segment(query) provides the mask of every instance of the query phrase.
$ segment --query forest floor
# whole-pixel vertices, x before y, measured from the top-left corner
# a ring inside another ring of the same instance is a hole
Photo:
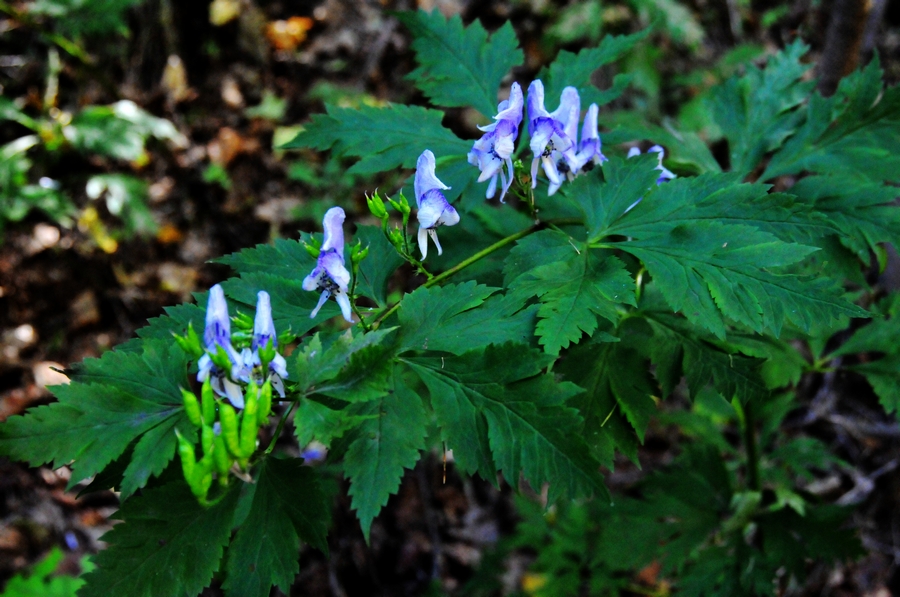
[[[209,260],[281,236],[295,238],[297,229],[315,230],[325,210],[335,203],[360,216],[365,213],[364,191],[397,185],[397,178],[364,179],[344,172],[349,165],[315,152],[282,153],[272,149],[327,102],[353,105],[361,102],[422,100],[404,76],[415,67],[407,33],[387,11],[434,7],[468,21],[479,17],[489,30],[511,19],[526,51],[526,64],[515,77],[527,81],[561,44],[570,49],[589,42],[583,37],[565,38],[563,2],[531,1],[481,3],[459,0],[358,2],[347,0],[244,2],[239,17],[221,25],[211,25],[208,3],[147,0],[129,12],[130,35],[90,46],[94,65],[64,60],[59,93],[61,108],[130,99],[149,112],[172,121],[189,142],[185,148],[152,143],[147,164],[125,166],[149,185],[149,205],[158,228],[151,237],[119,238],[113,251],[101,250],[97,230],[85,225],[64,227],[35,214],[7,229],[0,250],[0,421],[53,399],[46,387],[64,381],[65,366],[99,354],[130,338],[150,317],[225,278],[229,271]],[[422,595],[434,581],[447,592],[459,587],[474,574],[487,549],[514,530],[517,520],[510,487],[460,477],[434,453],[409,472],[372,529],[371,545],[366,545],[345,496],[336,500],[329,559],[305,549],[292,595]],[[825,376],[797,389],[802,407],[793,419],[830,444],[849,465],[823,487],[823,496],[858,505],[852,521],[869,553],[857,562],[825,567],[812,563],[809,581],[792,595],[900,595],[900,427],[880,413],[869,389],[860,379]],[[0,582],[41,558],[54,545],[66,551],[65,569],[74,572],[82,555],[96,552],[119,502],[108,491],[76,498],[78,487],[67,492],[68,469],[32,468],[0,459]],[[821,50],[829,3],[796,2],[775,24],[764,27],[745,14],[744,34],[735,37],[726,2],[716,6],[697,0],[692,4],[705,34],[703,44],[690,50],[673,42],[664,31],[654,35],[655,51],[640,59],[658,70],[656,109],[663,116],[691,90],[673,83],[675,75],[699,64],[711,65],[729,49],[749,42],[776,49],[798,31],[809,33],[813,61]],[[22,58],[0,62],[3,95],[39,103],[45,86],[47,48],[35,30],[0,15],[0,56]],[[606,477],[611,487],[622,490],[673,457],[672,428],[652,426],[642,453],[643,471],[625,461]],[[890,80],[900,80],[900,17],[896,6],[889,10],[874,40]],[[40,167],[63,181],[111,169],[108,161],[67,155]],[[643,17],[629,3],[604,5],[604,31],[631,32],[641,27]],[[523,573],[533,554],[518,552],[505,561],[504,583],[509,591],[520,589]],[[473,126],[462,112],[451,113],[448,125],[475,138]],[[649,591],[658,591],[663,582],[649,571],[639,579]],[[99,209],[112,231],[116,219]],[[0,144],[13,131],[0,126]]]

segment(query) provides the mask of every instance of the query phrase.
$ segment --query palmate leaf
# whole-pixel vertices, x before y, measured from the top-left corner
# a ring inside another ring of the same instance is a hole
[[[512,481],[521,473],[535,487],[549,482],[549,500],[595,494],[608,498],[596,461],[578,431],[583,424],[576,411],[564,403],[581,390],[572,383],[556,381],[552,376],[539,373],[554,359],[520,344],[508,343],[471,351],[460,356],[403,358],[427,386],[442,435],[460,467],[467,472],[478,471],[485,479],[491,479],[495,470],[500,470]]]
[[[368,419],[359,425],[344,457],[344,470],[351,483],[349,492],[366,540],[368,540],[372,521],[387,501],[390,495],[396,492],[400,484],[404,469],[412,468],[419,459],[421,450],[425,449],[425,440],[428,418],[421,398],[394,376],[393,392],[351,410],[354,415],[369,415]]]
[[[513,297],[496,296],[497,289],[470,282],[461,284],[430,288],[421,287],[404,298],[399,314],[400,329],[399,342],[401,350],[419,350],[442,351],[458,354],[493,343],[500,343],[509,341],[526,342],[533,336],[536,307],[522,308],[522,302]]]
[[[659,234],[662,229],[669,230],[679,225],[690,225],[699,221],[711,221],[752,227],[770,233],[787,242],[806,242],[834,233],[836,228],[829,218],[822,215],[809,200],[782,193],[769,193],[769,185],[757,184],[740,184],[738,174],[709,173],[692,178],[680,178],[654,188],[631,210],[624,214],[611,213],[613,220],[603,232],[608,235],[614,234],[639,238]],[[623,166],[620,161],[609,166],[616,174],[621,167],[627,170],[639,167],[628,161]],[[608,201],[603,194],[598,197],[605,211]]]
[[[255,484],[249,486],[252,499],[242,498],[249,501],[247,518],[242,522],[229,547],[225,569],[226,579],[223,585],[226,594],[241,597],[268,597],[274,584],[287,593],[299,569],[298,559],[301,540],[328,554],[326,537],[330,515],[330,501],[319,486],[317,473],[312,469],[303,465],[300,459],[281,459],[269,457],[262,464]]]
[[[382,108],[364,106],[358,109],[337,107],[326,105],[327,114],[315,114],[305,129],[282,148],[288,149],[308,147],[323,151],[330,149],[338,156],[363,158],[348,170],[360,174],[369,174],[401,168],[414,168],[418,157],[425,148],[430,149],[438,159],[437,175],[445,183],[453,188],[444,194],[451,201],[476,182],[478,170],[466,164],[466,154],[470,151],[472,142],[463,140],[441,125],[444,115],[441,111],[414,106],[392,105]],[[406,197],[414,197],[410,191]]]
[[[772,158],[760,179],[767,180],[784,174],[808,171],[825,174],[832,173],[866,177],[876,181],[900,182],[900,86],[883,89],[881,69],[877,57],[869,65],[842,80],[836,93],[827,99],[816,93],[812,95],[806,108],[802,113],[806,120],[796,133]]]
[[[560,51],[553,63],[541,70],[536,78],[541,79],[544,84],[548,107],[556,105],[565,86],[574,86],[578,91],[585,109],[590,103],[605,104],[619,97],[630,81],[630,77],[622,75],[616,76],[612,89],[605,91],[600,91],[591,84],[591,75],[603,66],[615,62],[626,54],[639,42],[648,36],[651,30],[647,29],[634,34],[621,36],[606,35],[597,47],[583,49],[576,54],[565,50]]]
[[[803,179],[791,188],[790,192],[812,203],[816,211],[822,213],[835,228],[843,244],[849,248],[865,263],[869,262],[869,251],[875,251],[879,243],[898,243],[900,239],[900,212],[893,203],[898,194],[896,187],[887,186],[852,175],[832,175],[828,176],[811,176]]]
[[[295,389],[306,394],[317,393],[348,402],[362,402],[376,398],[389,391],[390,384],[391,356],[395,350],[393,334],[394,327],[354,336],[351,329],[342,334],[323,338],[318,333],[310,339],[288,359],[288,370],[291,382],[296,384]]]
[[[416,11],[397,13],[397,18],[412,32],[414,39],[412,46],[420,66],[407,76],[436,105],[448,107],[473,106],[486,116],[493,116],[497,105],[497,91],[504,76],[514,67],[521,65],[524,59],[511,23],[507,22],[489,37],[483,26],[476,21],[465,28],[459,15],[447,20],[436,10],[430,13]]]
[[[567,379],[581,386],[586,391],[571,402],[585,420],[583,436],[591,447],[594,454],[604,466],[612,469],[616,448],[634,462],[638,462],[637,447],[643,442],[644,434],[650,418],[657,410],[653,399],[654,387],[645,358],[621,342],[594,342],[582,343],[569,352],[564,360],[560,361],[558,371]]]
[[[35,465],[52,462],[55,468],[75,459],[70,486],[100,471],[137,440],[120,489],[124,499],[143,486],[151,476],[159,474],[174,455],[176,444],[174,428],[186,433],[192,428],[185,414],[179,386],[185,383],[187,356],[174,342],[148,340],[143,343],[143,353],[110,351],[98,359],[89,359],[84,362],[71,384],[53,388],[59,402],[29,410],[24,416],[10,418],[0,429],[0,452],[15,459],[28,461]]]
[[[634,281],[622,262],[614,256],[573,244],[566,259],[540,266],[514,279],[510,287],[512,296],[519,298],[538,296],[540,300],[536,333],[547,352],[554,355],[571,343],[577,343],[583,333],[590,337],[597,328],[597,315],[617,324],[620,316],[617,309],[618,304],[635,305],[634,290]]]
[[[707,384],[711,383],[727,401],[736,396],[743,403],[763,400],[769,396],[769,391],[761,375],[762,359],[750,357],[715,343],[713,338],[705,336],[683,319],[668,312],[660,298],[654,298],[652,291],[646,301],[642,301],[642,311],[653,332],[650,350],[651,361],[656,367],[656,375],[665,396],[671,393],[684,375],[691,397],[695,397]]]
[[[153,597],[159,595],[197,595],[209,583],[218,567],[231,533],[239,491],[231,490],[216,504],[208,508],[201,506],[185,484],[179,481],[146,491],[140,496],[125,502],[115,517],[125,521],[104,535],[103,540],[110,545],[95,557],[96,569],[85,576],[86,584],[78,592],[78,597],[106,597],[110,595],[125,597]]]
[[[767,152],[777,149],[794,131],[802,119],[802,113],[794,109],[808,96],[815,83],[811,81],[800,81],[810,66],[799,62],[809,48],[798,41],[771,58],[763,70],[751,66],[743,76],[732,78],[712,90],[710,104],[714,119],[721,128],[729,143],[729,154],[732,170],[743,175],[753,170]]]
[[[810,237],[830,229],[788,198],[762,199],[763,188],[752,185],[736,185],[731,175],[712,174],[674,181],[646,190],[648,161],[610,160],[605,168],[606,184],[587,177],[576,189],[575,198],[585,214],[589,238],[595,243],[604,236],[629,237],[627,241],[603,242],[599,246],[618,248],[639,257],[673,310],[682,311],[689,320],[724,338],[726,317],[757,331],[768,330],[778,335],[786,320],[806,330],[814,319],[828,320],[843,315],[866,317],[865,312],[840,298],[825,279],[811,282],[766,270],[799,262],[816,248],[785,242],[765,230],[772,230],[785,237]]]

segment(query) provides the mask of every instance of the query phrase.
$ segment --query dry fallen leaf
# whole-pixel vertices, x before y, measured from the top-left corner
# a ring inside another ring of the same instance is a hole
[[[295,49],[306,39],[306,33],[313,27],[313,20],[307,17],[300,17],[296,16],[285,20],[274,21],[267,24],[266,29],[266,36],[273,47],[277,50],[285,50],[290,51]]]

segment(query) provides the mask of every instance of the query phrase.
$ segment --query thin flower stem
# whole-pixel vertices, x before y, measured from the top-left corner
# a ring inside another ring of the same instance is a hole
[[[422,285],[427,288],[439,284],[459,272],[487,256],[518,240],[542,229],[551,224],[560,225],[580,224],[578,219],[571,218],[538,223],[528,228],[508,236],[480,251],[451,268],[437,275],[432,277]],[[381,322],[389,317],[398,310],[402,302],[402,300],[384,311],[375,318],[371,324],[372,329],[377,329]]]
[[[297,405],[298,401],[294,401],[291,405],[285,412],[278,424],[271,441],[269,445],[263,454],[263,456],[267,456],[272,452],[279,437],[283,429],[287,419]]]
[[[753,402],[749,401],[743,406],[744,416],[744,439],[747,462],[747,485],[750,490],[757,491],[761,490],[760,475],[760,467],[756,433],[756,423]]]

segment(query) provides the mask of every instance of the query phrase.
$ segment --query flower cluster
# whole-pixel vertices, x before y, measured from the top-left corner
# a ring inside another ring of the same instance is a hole
[[[197,380],[202,383],[208,380],[215,393],[226,398],[236,408],[244,408],[244,396],[240,382],[261,385],[269,380],[279,396],[284,396],[283,379],[288,377],[285,360],[277,351],[277,337],[272,316],[270,298],[267,292],[259,291],[251,346],[243,349],[240,354],[234,348],[231,341],[230,318],[222,287],[217,284],[210,289],[203,340],[204,352],[198,362]],[[263,360],[266,364],[267,372],[262,369]]]
[[[565,177],[570,180],[582,172],[589,170],[606,159],[602,154],[597,122],[599,107],[592,103],[585,114],[579,140],[578,126],[581,115],[580,97],[575,87],[567,87],[563,90],[558,108],[551,113],[546,109],[543,82],[536,80],[529,86],[527,104],[530,147],[534,155],[531,166],[532,187],[536,188],[539,165],[550,182],[548,194],[553,195],[560,187]],[[524,105],[521,87],[515,82],[511,87],[510,98],[499,105],[494,124],[480,128],[487,133],[476,141],[468,156],[469,163],[478,166],[481,171],[478,181],[490,180],[486,195],[489,199],[495,195],[498,174],[504,186],[500,198],[502,203],[513,179],[512,156]]]

